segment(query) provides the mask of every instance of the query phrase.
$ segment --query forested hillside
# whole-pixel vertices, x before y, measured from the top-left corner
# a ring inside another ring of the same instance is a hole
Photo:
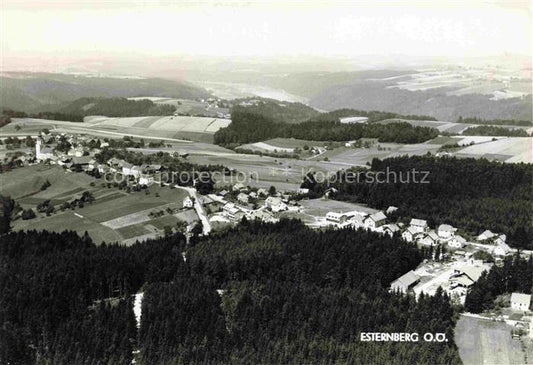
[[[95,246],[87,236],[80,238],[74,232],[55,233],[30,231],[26,233],[11,233],[0,237],[0,328],[0,364],[63,364],[68,365],[81,363],[102,364],[111,362],[123,364],[131,362],[133,346],[136,342],[136,332],[130,295],[137,292],[146,283],[168,281],[174,278],[182,263],[181,253],[185,239],[178,235],[171,238],[145,242],[128,247],[113,245]]]
[[[339,191],[332,195],[335,199],[365,203],[379,209],[385,209],[391,205],[399,207],[398,216],[427,219],[430,226],[446,223],[463,229],[473,235],[479,234],[485,230],[507,234],[508,241],[512,246],[533,249],[533,212],[531,208],[533,196],[533,167],[529,164],[505,164],[479,159],[438,158],[427,156],[403,156],[382,160],[374,159],[369,171],[339,171],[336,181],[315,183],[312,179],[306,179],[305,186],[311,188],[314,195],[321,195],[328,187],[335,187]],[[421,183],[424,172],[428,172],[426,183]],[[412,171],[417,171],[417,181],[413,179]],[[379,183],[376,178],[381,175]]]
[[[24,118],[29,117],[34,118],[77,122],[83,122],[85,116],[96,115],[102,115],[110,117],[125,117],[148,116],[172,115],[176,109],[174,106],[166,104],[156,104],[148,99],[136,100],[129,100],[125,98],[116,97],[112,98],[81,98],[67,104],[54,107],[51,111],[40,111],[32,113],[27,113],[22,111],[4,110],[4,114],[19,118]]]
[[[411,82],[419,77],[425,78],[424,72],[412,70],[374,70],[370,71],[346,72],[319,72],[295,73],[267,79],[270,85],[284,90],[290,93],[307,97],[311,106],[323,110],[334,110],[344,108],[351,108],[363,110],[385,110],[402,114],[412,114],[429,115],[440,120],[453,122],[462,116],[489,119],[521,120],[530,122],[532,117],[532,101],[531,94],[521,97],[498,99],[489,94],[485,95],[479,94],[475,90],[465,93],[455,94],[455,91],[464,87],[464,80],[460,80],[456,83],[442,83],[441,87],[431,87],[431,76],[428,85],[409,90],[398,87],[403,84]],[[531,84],[531,78],[524,78],[522,82]],[[485,82],[478,79],[471,84],[477,84]],[[457,73],[464,73],[464,70],[458,69]]]
[[[53,111],[59,106],[77,99],[87,97],[125,97],[148,96],[162,96],[189,99],[209,97],[209,93],[204,89],[187,83],[155,78],[132,78],[94,77],[64,74],[19,72],[3,73],[0,79],[0,107],[5,108],[24,111],[30,113]]]
[[[307,120],[320,114],[318,111],[308,106],[301,103],[283,102],[271,99],[254,97],[255,98],[237,99],[233,101],[234,106],[232,111],[247,111],[251,113],[271,118],[273,121],[287,123],[299,123]]]
[[[295,221],[283,221],[278,224],[244,223],[228,232],[197,240],[187,252],[187,263],[193,281],[182,277],[175,283],[150,286],[145,293],[141,354],[146,363],[172,363],[183,364],[200,362],[245,363],[422,363],[460,363],[453,339],[453,311],[446,296],[439,291],[436,297],[421,297],[417,303],[413,298],[390,293],[386,289],[392,280],[413,268],[422,260],[422,254],[414,246],[397,239],[383,238],[373,233],[349,230],[316,232]],[[382,343],[360,342],[361,331],[416,332],[445,332],[449,343]],[[439,318],[433,322],[426,318]],[[222,295],[215,294],[220,288]]]
[[[74,101],[65,106],[60,108],[59,112],[68,114],[72,114],[84,116],[93,115],[101,115],[113,117],[155,116],[164,115],[170,115],[176,110],[174,106],[166,104],[159,105],[147,99],[137,100],[129,100],[125,98],[114,97],[116,98],[82,98]]]
[[[232,123],[227,127],[216,132],[214,137],[215,143],[227,147],[235,147],[241,144],[257,142],[279,137],[284,138],[291,138],[320,141],[347,141],[362,138],[376,138],[381,142],[412,143],[420,143],[434,138],[439,134],[437,129],[426,127],[413,126],[408,123],[392,123],[385,125],[373,123],[369,124],[341,124],[336,116],[326,116],[324,120],[319,116],[314,120],[293,124],[278,122],[267,116],[251,112],[245,109],[235,108],[232,112]],[[380,113],[385,120],[389,113]]]
[[[0,273],[0,363],[23,364],[126,364],[131,362],[134,350],[139,350],[137,364],[241,363],[388,363],[455,364],[460,362],[453,338],[454,318],[448,297],[439,290],[434,297],[421,296],[417,302],[413,297],[387,292],[390,282],[418,265],[425,253],[397,238],[382,237],[372,232],[345,230],[319,232],[311,230],[298,221],[282,221],[277,224],[243,222],[235,228],[204,238],[193,239],[191,248],[185,249],[181,234],[126,247],[93,245],[88,237],[80,238],[69,232],[58,234],[42,232],[12,233],[2,236],[0,243],[0,259],[3,263]],[[362,342],[360,332],[445,332],[449,342]],[[133,316],[131,294],[144,290],[140,331],[137,333]],[[180,252],[186,250],[186,262]]]

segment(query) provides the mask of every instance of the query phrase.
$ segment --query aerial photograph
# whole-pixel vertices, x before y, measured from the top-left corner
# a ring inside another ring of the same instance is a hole
[[[401,365],[533,365],[533,2],[521,0],[0,0],[0,365],[186,365],[190,364]]]

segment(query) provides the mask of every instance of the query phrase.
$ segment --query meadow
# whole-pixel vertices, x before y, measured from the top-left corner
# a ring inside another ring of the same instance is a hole
[[[155,237],[162,234],[165,226],[175,227],[180,220],[190,223],[198,219],[194,210],[182,211],[182,200],[188,195],[186,191],[153,185],[148,188],[149,194],[144,191],[129,193],[114,187],[102,187],[103,179],[96,179],[84,173],[74,173],[57,166],[35,165],[0,174],[0,194],[12,196],[23,209],[33,209],[37,215],[36,219],[27,220],[17,219],[12,222],[13,230],[24,230],[33,229],[59,232],[66,229],[73,230],[82,235],[87,231],[96,243],[109,242],[131,243],[148,235]],[[58,209],[61,204],[79,198],[86,191],[91,192],[95,199],[93,203],[86,203],[82,208],[68,209],[62,212]],[[48,199],[56,209],[56,213],[49,216],[36,212],[36,205]],[[44,191],[39,190],[46,180],[52,184]],[[161,213],[158,217],[149,213]],[[172,213],[167,212],[167,208],[172,209]]]

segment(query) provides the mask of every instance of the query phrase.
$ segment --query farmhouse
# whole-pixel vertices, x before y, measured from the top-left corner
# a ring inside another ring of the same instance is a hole
[[[426,231],[427,227],[427,222],[426,220],[416,219],[412,219],[410,222],[410,227],[415,231],[418,233],[422,233]]]
[[[511,296],[511,308],[513,309],[525,311],[529,310],[529,309],[531,302],[531,295],[520,293],[512,293]]]
[[[243,193],[239,193],[237,196],[237,200],[242,203],[245,204],[247,204],[249,201],[249,196],[247,194]]]
[[[287,205],[283,202],[282,202],[280,198],[274,197],[268,197],[265,201],[265,206],[269,208],[274,212],[278,212],[282,211],[287,210]]]
[[[84,156],[80,157],[76,157],[72,158],[72,164],[70,168],[73,169],[87,169],[90,161],[92,159],[88,156]]]
[[[457,229],[450,225],[444,224],[440,224],[437,231],[438,232],[438,236],[444,239],[447,239],[451,237],[455,234],[455,232]]]
[[[123,162],[120,163],[120,165],[122,168],[122,174],[127,176],[129,175],[133,175],[132,170],[133,167],[135,167],[131,164],[123,161]]]
[[[503,243],[500,243],[494,248],[492,253],[496,256],[505,256],[509,253],[511,249],[510,248],[507,244]]]
[[[338,224],[341,224],[346,222],[347,217],[341,213],[333,212],[328,212],[326,215],[326,219],[329,223],[330,222]]]
[[[419,282],[420,278],[415,272],[411,270],[407,273],[403,275],[402,276],[391,283],[391,291],[398,291],[403,293],[407,293],[410,290]]]
[[[272,214],[267,211],[263,209],[259,209],[251,212],[250,217],[253,220],[260,220],[266,223],[275,223],[279,221],[279,219],[275,218]]]
[[[494,233],[489,230],[486,230],[477,237],[477,240],[480,241],[484,241],[490,239],[491,239],[496,236]]]
[[[384,224],[386,220],[386,217],[384,213],[380,211],[380,212],[375,213],[367,217],[364,222],[365,226],[365,228],[372,230],[374,230]]]
[[[228,203],[222,207],[223,211],[229,218],[236,218],[237,214],[239,211],[239,209],[232,203]]]
[[[409,242],[413,242],[415,238],[416,235],[420,234],[419,232],[412,227],[410,226],[402,233],[402,237],[405,241]]]
[[[420,239],[417,241],[421,244],[429,246],[433,246],[437,244],[439,240],[439,238],[437,234],[433,231],[430,231],[430,232],[426,234]]]
[[[450,290],[458,289],[456,291],[462,294],[466,294],[466,292],[480,277],[483,272],[490,268],[490,266],[481,266],[463,265],[455,268],[453,273],[450,278]]]
[[[394,234],[395,233],[400,231],[400,227],[396,224],[389,224],[385,225],[382,225],[384,226],[380,227],[383,233],[387,234],[392,237]]]

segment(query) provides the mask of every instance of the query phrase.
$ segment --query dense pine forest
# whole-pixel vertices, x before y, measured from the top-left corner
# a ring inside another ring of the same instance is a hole
[[[216,132],[214,138],[215,143],[227,147],[235,147],[241,144],[256,142],[278,137],[320,141],[347,141],[362,138],[376,138],[381,142],[412,143],[420,143],[437,137],[439,131],[433,128],[413,126],[406,122],[397,122],[386,124],[373,123],[369,124],[341,124],[336,115],[326,115],[326,119],[310,120],[295,124],[291,124],[275,120],[268,116],[249,111],[245,108],[234,107],[232,111],[232,123],[227,127]],[[378,113],[385,119],[395,113]],[[381,120],[379,117],[375,116],[376,120]]]
[[[528,133],[523,129],[511,129],[504,127],[500,127],[487,125],[485,126],[481,126],[471,127],[467,129],[461,133],[462,135],[477,136],[498,136],[521,137],[529,137]]]
[[[439,290],[435,296],[413,297],[387,291],[390,282],[418,265],[424,255],[416,247],[395,237],[383,237],[374,233],[348,229],[333,231],[313,231],[297,221],[283,220],[275,225],[244,221],[234,228],[205,237],[195,237],[187,248],[182,235],[175,235],[126,247],[111,245],[95,246],[87,236],[79,237],[69,231],[59,234],[43,232],[11,233],[2,236],[0,242],[0,332],[0,363],[24,364],[128,364],[135,355],[138,364],[236,363],[383,363],[454,364],[461,363],[453,339],[454,311],[446,294]],[[449,342],[362,342],[360,332],[445,332]],[[132,293],[144,292],[140,330],[136,328],[132,308]]]
[[[527,126],[531,126],[533,123],[529,120],[502,119],[486,119],[474,117],[465,117],[460,116],[457,121],[457,123],[469,123],[473,124],[494,125],[506,125]]]
[[[130,295],[139,291],[145,283],[171,281],[182,264],[181,253],[185,239],[179,235],[154,241],[149,241],[129,247],[110,245],[95,246],[88,236],[79,238],[74,232],[55,233],[30,231],[26,233],[10,233],[0,238],[0,332],[0,364],[125,364],[131,362],[133,347],[136,342],[136,330]]]
[[[432,228],[444,223],[451,224],[464,230],[472,235],[477,235],[488,229],[494,232],[505,233],[511,246],[526,249],[533,249],[533,213],[532,209],[533,189],[533,166],[526,164],[506,164],[479,159],[438,158],[429,156],[401,156],[382,160],[374,159],[369,170],[351,170],[339,172],[333,181],[319,182],[306,178],[302,186],[312,189],[312,196],[321,196],[328,188],[335,187],[338,191],[329,196],[339,200],[365,203],[375,208],[384,209],[391,205],[399,207],[396,215],[405,219],[412,217],[426,219]],[[415,182],[412,171],[418,172]],[[428,172],[427,177],[423,183],[424,172]]]
[[[501,267],[495,266],[488,273],[484,273],[474,285],[467,295],[465,303],[465,309],[471,312],[478,313],[493,308],[496,297],[501,294],[515,292],[530,294],[533,292],[533,257],[531,256],[527,259],[521,258],[518,254],[513,257],[509,256],[505,258],[503,265]]]

